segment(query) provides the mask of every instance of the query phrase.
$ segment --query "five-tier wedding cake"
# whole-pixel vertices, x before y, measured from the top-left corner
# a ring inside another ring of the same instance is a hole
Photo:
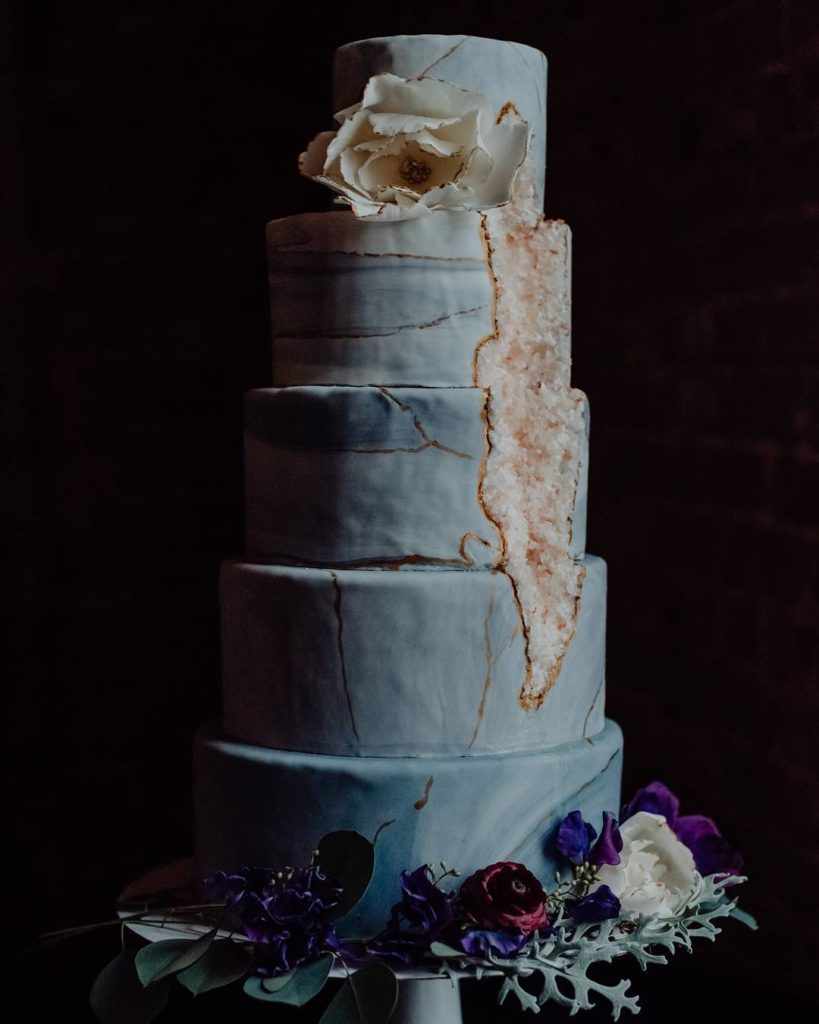
[[[567,812],[580,808],[588,821],[619,805],[621,734],[604,716],[605,564],[585,551],[589,406],[570,382],[570,231],[564,223],[541,218],[545,165],[546,59],[530,46],[479,38],[425,35],[363,40],[336,51],[334,89],[337,129],[319,134],[301,157],[301,171],[339,193],[341,209],[274,220],[267,228],[273,331],[273,387],[249,392],[246,405],[247,555],[224,565],[221,585],[225,720],[198,734],[194,758],[197,877],[246,864],[300,864],[326,832],[349,828],[377,841],[376,873],[356,912],[363,928],[376,932],[387,920],[401,869],[442,861],[466,874],[492,861],[517,861],[549,880],[554,870],[547,838]]]

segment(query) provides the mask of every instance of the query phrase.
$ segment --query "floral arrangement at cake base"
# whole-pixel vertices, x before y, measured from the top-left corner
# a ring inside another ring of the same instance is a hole
[[[356,832],[340,831],[324,836],[307,867],[246,868],[234,873],[219,872],[206,881],[213,902],[129,914],[123,920],[123,950],[97,977],[90,1004],[104,1024],[149,1022],[163,1010],[173,979],[195,995],[236,983],[254,1000],[299,1007],[317,997],[332,973],[342,982],[320,1019],[322,1024],[387,1024],[395,1007],[400,976],[408,969],[452,978],[493,976],[500,981],[499,1003],[514,997],[522,1008],[537,1012],[550,1001],[573,1013],[607,1001],[615,1021],[623,1011],[640,1012],[628,979],[611,985],[597,978],[594,966],[630,955],[642,969],[665,962],[676,949],[691,951],[695,938],[714,939],[720,931],[716,921],[731,916],[756,929],[754,919],[738,909],[734,891],[743,882],[741,857],[726,843],[713,821],[700,815],[680,816],[678,799],[662,784],[654,781],[625,805],[619,819],[605,812],[599,831],[576,810],[564,817],[552,841],[566,866],[549,885],[519,863],[499,861],[463,879],[443,863],[404,871],[396,882],[398,899],[382,932],[366,939],[344,937],[344,918],[366,891],[374,867],[375,845]],[[196,924],[198,937],[152,941],[135,951],[124,944],[126,925],[176,923]]]

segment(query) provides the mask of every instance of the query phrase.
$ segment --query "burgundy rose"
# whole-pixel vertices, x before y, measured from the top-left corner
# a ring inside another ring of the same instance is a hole
[[[522,865],[512,862],[499,862],[476,872],[464,881],[460,890],[460,898],[463,909],[474,922],[485,929],[515,929],[527,934],[549,926],[550,920],[546,907],[546,894],[537,878]]]

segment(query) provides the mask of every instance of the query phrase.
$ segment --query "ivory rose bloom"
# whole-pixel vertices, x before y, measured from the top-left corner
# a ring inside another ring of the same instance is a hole
[[[339,192],[340,201],[350,204],[356,217],[395,220],[415,218],[436,210],[479,210],[501,205],[510,199],[513,181],[527,151],[528,127],[524,122],[495,124],[495,116],[483,94],[467,91],[433,78],[406,79],[387,73],[369,78],[361,102],[334,115],[340,129],[318,134],[298,160],[301,173]]]
[[[621,824],[619,828],[623,843],[619,865],[602,865],[598,870],[598,885],[607,885],[619,899],[623,910],[668,917],[674,915],[693,888],[697,874],[692,853],[676,836],[662,815],[640,811]]]

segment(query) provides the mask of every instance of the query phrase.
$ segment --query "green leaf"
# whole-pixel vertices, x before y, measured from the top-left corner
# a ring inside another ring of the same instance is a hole
[[[283,974],[272,977],[268,977],[262,978],[262,988],[269,993],[277,992],[290,982],[293,978],[295,974],[295,968]]]
[[[365,966],[348,976],[320,1019],[319,1024],[387,1024],[396,1006],[398,991],[398,983],[395,975],[390,968],[382,964],[374,964]]]
[[[168,1001],[169,983],[165,981],[147,988],[142,985],[136,971],[134,950],[125,949],[103,969],[94,982],[90,996],[91,1008],[103,1024],[149,1024],[161,1011]]]
[[[253,950],[248,944],[228,939],[219,939],[214,941],[201,957],[191,966],[177,974],[177,980],[195,996],[208,991],[228,985],[244,976],[253,965]]]
[[[288,982],[278,989],[270,991],[269,980],[253,975],[246,980],[243,992],[257,1000],[301,1007],[321,991],[329,975],[333,962],[333,955],[325,954],[314,962],[296,969]]]
[[[327,835],[321,840],[318,850],[318,862],[325,874],[344,890],[340,903],[331,912],[333,917],[341,917],[352,909],[367,889],[372,876],[374,861],[374,846],[370,841],[355,831],[337,831]]]
[[[139,950],[136,955],[135,962],[139,980],[146,986],[191,967],[205,954],[211,945],[216,934],[215,928],[193,941],[184,939],[164,940],[153,942]]]

